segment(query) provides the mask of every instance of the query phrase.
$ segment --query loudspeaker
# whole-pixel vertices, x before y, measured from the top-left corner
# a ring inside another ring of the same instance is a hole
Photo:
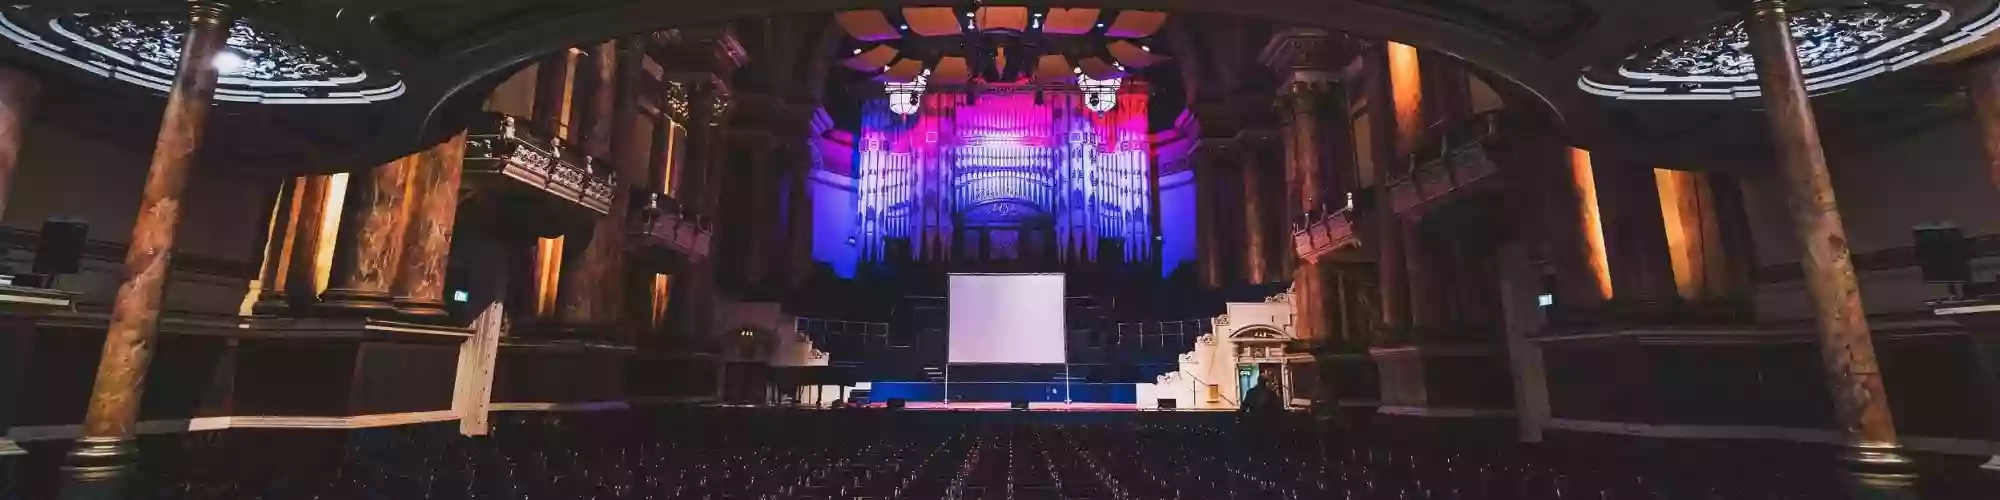
[[[80,262],[87,239],[89,224],[79,221],[68,221],[51,219],[44,222],[40,234],[40,239],[32,265],[33,273],[53,275],[77,273],[80,269]]]
[[[908,402],[903,398],[890,398],[887,402],[887,407],[890,409],[904,409]]]
[[[1932,283],[1961,283],[1971,281],[1969,244],[1958,227],[1943,225],[1939,226],[1917,226],[1911,230],[1916,243],[1916,254],[1924,281]]]
[[[1157,400],[1157,409],[1170,410],[1177,409],[1177,399],[1167,398],[1161,398]]]

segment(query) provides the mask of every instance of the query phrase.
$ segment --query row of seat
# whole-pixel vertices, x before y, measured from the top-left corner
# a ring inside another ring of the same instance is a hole
[[[1109,499],[1345,499],[1349,500],[1488,499],[1827,499],[1843,497],[1840,478],[1826,449],[1721,445],[1610,456],[1538,447],[1390,439],[1374,433],[1336,432],[1309,420],[1277,419],[1239,426],[1210,416],[1161,414],[1054,423],[1020,412],[1013,418],[949,418],[949,414],[871,411],[803,411],[711,408],[569,414],[502,414],[490,436],[462,437],[454,424],[407,426],[357,431],[233,431],[195,433],[145,443],[138,498],[156,499],[495,500],[558,499]],[[1947,500],[1988,498],[1975,470],[1927,470],[1924,499]],[[47,481],[21,490],[20,498],[50,498]]]

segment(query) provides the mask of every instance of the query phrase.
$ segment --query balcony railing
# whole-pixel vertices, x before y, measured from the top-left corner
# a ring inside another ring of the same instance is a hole
[[[474,183],[500,181],[501,187],[527,188],[567,201],[601,214],[608,214],[611,209],[616,180],[610,169],[564,145],[560,140],[538,137],[517,126],[517,120],[511,116],[494,113],[483,123],[475,125],[468,135],[465,168],[467,179]]]
[[[1497,114],[1483,113],[1447,126],[1433,127],[1426,144],[1408,157],[1410,168],[1408,174],[1390,179],[1387,184],[1391,205],[1396,213],[1406,213],[1494,176],[1499,170],[1487,152],[1498,132]]]
[[[701,260],[709,256],[713,234],[713,228],[710,219],[687,205],[667,195],[659,193],[646,193],[635,198],[634,214],[635,220],[630,230],[634,243],[643,249],[660,249],[679,254],[688,260]]]
[[[1314,262],[1340,248],[1360,245],[1356,228],[1355,193],[1349,192],[1338,198],[1343,201],[1340,205],[1323,204],[1295,219],[1292,225],[1295,250],[1301,258]]]

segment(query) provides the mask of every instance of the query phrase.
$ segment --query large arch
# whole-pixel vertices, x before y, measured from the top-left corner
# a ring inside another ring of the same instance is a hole
[[[486,3],[457,0],[317,0],[310,2],[270,0],[225,0],[245,13],[275,24],[305,40],[328,44],[359,59],[399,73],[410,88],[404,97],[382,105],[382,126],[364,144],[308,170],[348,170],[376,164],[416,150],[440,136],[452,113],[491,81],[492,74],[563,47],[658,29],[784,14],[827,12],[852,9],[958,4],[947,0],[771,0],[724,2],[700,0],[494,0]],[[1194,14],[1226,14],[1259,20],[1335,30],[1366,37],[1393,40],[1462,58],[1488,70],[1520,95],[1548,108],[1573,142],[1588,146],[1607,141],[1599,102],[1576,88],[1575,79],[1584,66],[1616,57],[1631,46],[1700,27],[1721,14],[1713,2],[1657,2],[1638,0],[1518,0],[1472,3],[1438,0],[991,0],[985,3],[1151,9]],[[139,7],[157,9],[185,8],[185,0],[22,0],[17,3],[78,10]]]

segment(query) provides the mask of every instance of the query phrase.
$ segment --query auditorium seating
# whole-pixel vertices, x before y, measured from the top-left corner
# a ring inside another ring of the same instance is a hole
[[[463,438],[452,423],[323,433],[243,430],[192,433],[147,441],[142,499],[820,499],[1352,499],[1356,500],[1479,499],[1841,499],[1827,449],[1713,443],[1616,455],[1508,445],[1408,444],[1365,433],[1325,431],[1306,419],[1249,427],[1231,425],[1228,414],[1127,413],[1049,420],[1054,413],[983,413],[764,410],[707,408],[567,414],[501,414],[490,437]],[[1981,499],[1976,460],[1928,468],[1924,479],[1925,499]],[[53,459],[61,449],[45,449],[20,498],[52,498]]]

